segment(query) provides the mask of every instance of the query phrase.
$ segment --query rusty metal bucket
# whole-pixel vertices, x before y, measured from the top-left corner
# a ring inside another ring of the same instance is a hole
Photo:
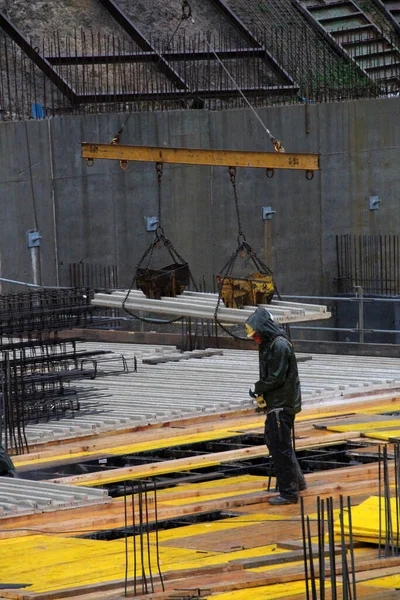
[[[188,263],[182,264],[174,263],[158,270],[150,269],[146,269],[138,268],[136,278],[136,286],[145,294],[147,298],[155,299],[159,299],[163,296],[170,297],[174,297],[183,293],[190,280],[190,272]]]
[[[221,297],[226,307],[231,308],[241,308],[244,306],[255,306],[259,304],[269,304],[274,296],[275,289],[272,275],[267,275],[256,272],[244,278],[235,278],[229,277],[225,278],[217,274],[217,280],[220,291]]]

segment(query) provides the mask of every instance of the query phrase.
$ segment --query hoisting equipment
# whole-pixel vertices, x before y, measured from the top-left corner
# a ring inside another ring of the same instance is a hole
[[[225,330],[232,335],[218,320],[218,312],[221,301],[228,307],[238,307],[270,302],[276,289],[270,269],[258,257],[246,240],[241,227],[236,188],[236,167],[265,168],[267,177],[272,177],[275,169],[304,170],[307,179],[312,179],[315,171],[319,170],[319,154],[287,153],[282,151],[266,152],[177,148],[123,145],[114,142],[110,144],[97,144],[84,142],[81,144],[82,156],[90,168],[97,159],[119,160],[121,169],[126,170],[130,161],[149,162],[156,163],[159,187],[159,215],[160,217],[161,180],[163,164],[175,164],[221,166],[229,167],[230,178],[233,186],[238,225],[238,246],[219,274],[219,294],[214,316],[217,323]],[[134,283],[150,298],[159,298],[163,296],[174,296],[182,292],[187,283],[187,271],[194,284],[188,265],[176,252],[159,223],[154,241],[138,263],[131,286],[123,304],[124,308]],[[142,264],[146,257],[150,259],[154,249],[160,242],[166,247],[173,259],[174,263],[157,272],[149,273],[148,269],[143,282],[142,275]],[[232,279],[232,273],[236,258],[244,252],[254,265],[255,270],[249,277]]]

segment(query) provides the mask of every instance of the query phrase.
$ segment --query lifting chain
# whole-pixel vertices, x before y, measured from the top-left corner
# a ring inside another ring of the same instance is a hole
[[[163,163],[158,162],[156,165],[157,178],[158,192],[158,222],[156,232],[156,234],[160,233],[163,234],[163,230],[161,222],[162,210],[162,185],[163,167],[164,169]]]
[[[154,240],[151,244],[145,251],[134,269],[134,273],[130,287],[122,303],[122,307],[125,312],[136,319],[146,323],[158,324],[163,323],[165,324],[174,323],[183,319],[184,317],[179,317],[169,320],[161,320],[142,317],[134,313],[126,307],[126,303],[137,279],[137,275],[140,268],[149,269],[155,248],[159,248],[162,244],[167,251],[174,263],[179,261],[182,265],[187,264],[183,257],[179,254],[170,241],[164,234],[164,230],[161,224],[162,210],[162,179],[164,168],[163,162],[156,163],[157,183],[158,191],[157,195],[158,215],[158,221]],[[189,268],[190,280],[195,291],[198,291],[196,283]]]
[[[222,298],[222,291],[226,280],[231,279],[236,260],[240,254],[245,252],[254,265],[257,271],[272,276],[272,272],[266,264],[259,258],[251,247],[247,242],[242,227],[238,200],[236,178],[236,167],[229,167],[229,173],[234,192],[234,197],[237,220],[238,228],[238,246],[222,269],[220,273],[219,293],[214,315],[215,324],[220,326],[223,331],[232,337],[239,340],[248,339],[236,335],[230,330],[222,324],[218,317],[218,313]],[[279,299],[281,299],[279,292],[274,281],[275,290]]]
[[[236,180],[236,167],[229,167],[230,180],[232,184],[234,194],[234,198],[236,214],[238,227],[238,243],[245,242],[246,240],[245,236],[243,232],[238,201],[237,189]]]

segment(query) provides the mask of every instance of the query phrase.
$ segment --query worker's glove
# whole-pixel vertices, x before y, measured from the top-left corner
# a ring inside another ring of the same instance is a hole
[[[266,407],[266,402],[263,395],[260,395],[256,397],[256,401],[258,408],[264,410]]]
[[[257,397],[263,394],[265,390],[264,389],[264,382],[261,380],[260,380],[256,382],[254,387],[254,391]]]
[[[249,396],[254,399],[256,400],[257,406],[258,409],[263,410],[266,408],[266,402],[263,396],[264,395],[260,395],[256,394],[250,387],[249,392]]]

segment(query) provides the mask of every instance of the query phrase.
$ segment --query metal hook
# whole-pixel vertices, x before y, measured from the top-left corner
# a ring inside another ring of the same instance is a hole
[[[85,158],[86,165],[89,167],[92,167],[94,164],[95,160],[92,158]]]
[[[273,137],[272,141],[275,151],[281,153],[285,153],[285,150],[280,141],[274,138]]]
[[[232,183],[235,183],[236,179],[236,168],[234,167],[229,167],[229,171],[230,179]]]
[[[269,178],[273,178],[274,176],[274,169],[272,168],[267,168],[266,172],[266,176]]]
[[[308,180],[312,180],[314,177],[314,171],[310,170],[307,170],[306,173],[306,179]]]
[[[126,171],[129,165],[129,162],[126,160],[120,160],[120,168],[125,171]]]
[[[158,177],[161,179],[161,177],[163,173],[163,167],[164,167],[163,163],[159,162],[157,162],[156,165],[156,169]]]

